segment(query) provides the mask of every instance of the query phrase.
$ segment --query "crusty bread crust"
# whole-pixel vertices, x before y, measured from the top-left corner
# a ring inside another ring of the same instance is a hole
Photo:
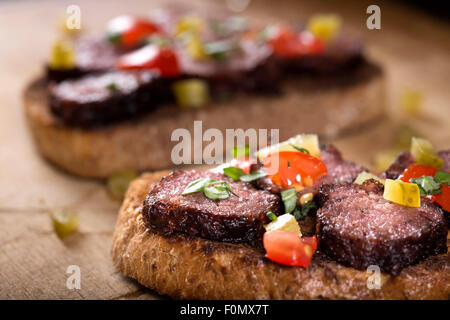
[[[167,173],[167,171],[143,175],[131,184],[120,211],[113,240],[112,255],[114,266],[126,276],[133,278],[143,285],[174,298],[189,299],[369,299],[450,299],[450,261],[447,254],[428,258],[419,264],[405,269],[396,277],[382,273],[382,289],[368,289],[366,280],[368,275],[363,271],[345,267],[316,254],[310,267],[306,269],[298,267],[285,267],[267,260],[262,252],[247,246],[212,241],[180,235],[167,237],[146,228],[141,215],[143,201],[151,186]]]
[[[281,96],[245,95],[236,96],[229,103],[213,104],[204,109],[190,110],[181,110],[175,106],[164,106],[151,113],[133,120],[124,121],[104,127],[92,129],[80,129],[66,126],[50,112],[45,81],[41,80],[34,81],[25,91],[24,98],[26,115],[38,149],[45,158],[66,171],[84,177],[105,178],[118,169],[157,170],[172,167],[171,154],[172,148],[179,142],[171,142],[171,133],[178,128],[186,128],[193,134],[193,120],[203,120],[203,132],[209,128],[216,128],[220,130],[243,128],[268,129],[275,128],[280,129],[280,139],[284,140],[301,132],[313,132],[323,136],[332,136],[347,130],[358,128],[380,118],[384,111],[384,77],[379,67],[367,63],[352,73],[339,76],[313,80],[303,79],[287,81]]]

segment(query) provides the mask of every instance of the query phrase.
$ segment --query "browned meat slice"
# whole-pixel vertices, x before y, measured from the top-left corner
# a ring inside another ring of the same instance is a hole
[[[401,153],[400,153],[396,160],[394,161],[386,171],[381,174],[382,178],[393,179],[397,179],[404,170],[411,164],[415,161],[413,157],[409,151],[405,151]]]
[[[322,54],[314,55],[308,55],[297,58],[277,58],[283,69],[292,74],[306,73],[327,74],[335,72],[341,72],[359,66],[364,62],[363,53],[363,46],[361,41],[344,36],[340,36],[327,46],[325,50]]]
[[[302,194],[310,192],[315,194],[317,193],[321,185],[326,184],[352,182],[358,175],[358,174],[366,169],[363,167],[350,161],[344,160],[339,150],[331,144],[327,146],[321,146],[321,158],[328,170],[328,174],[315,182],[313,186],[306,188],[299,193]],[[272,193],[277,194],[281,192],[281,187],[273,183],[269,177],[258,179],[255,183],[258,188],[266,190]],[[252,171],[256,170],[262,166],[260,165],[253,165]]]
[[[280,212],[281,205],[280,198],[267,192],[255,189],[251,184],[240,182],[235,182],[222,174],[191,170],[193,171],[175,171],[165,177],[151,189],[144,202],[143,215],[145,222],[148,226],[165,234],[170,234],[178,232],[213,240],[238,243],[245,242],[257,246],[261,246],[261,238],[264,231],[263,224],[270,222],[265,211],[270,210],[276,214]],[[188,184],[200,178],[205,177],[228,182],[232,189],[238,196],[232,195],[228,198],[223,200],[212,200],[206,197],[202,192],[185,195],[181,195]]]
[[[333,178],[335,183],[353,182],[359,174],[367,169],[362,166],[350,161],[344,160],[340,152],[336,147],[332,145],[326,146],[321,146],[321,158],[328,170],[328,174]]]
[[[213,95],[219,95],[225,92],[230,92],[241,91],[248,92],[252,91],[269,92],[276,92],[279,90],[280,74],[279,69],[272,58],[272,50],[266,45],[244,40],[240,41],[231,39],[220,40],[223,45],[236,46],[236,49],[231,49],[229,54],[219,60],[212,59],[208,60],[196,60],[183,48],[179,48],[177,52],[183,74],[187,78],[199,78],[207,80],[210,86]]]
[[[317,229],[320,249],[331,258],[342,264],[358,269],[364,269],[371,265],[377,265],[384,271],[396,275],[405,267],[419,262],[429,256],[447,252],[447,226],[441,209],[433,203],[423,199],[420,208],[405,207],[385,200],[382,194],[383,186],[372,180],[361,186],[354,184],[325,185],[320,188],[318,201],[324,205],[317,211]]]
[[[76,80],[66,80],[57,84],[50,84],[50,103],[51,109],[65,124],[84,127],[93,127],[124,119],[151,110],[166,99],[168,94],[164,92],[168,86],[163,85],[157,74],[148,71],[136,72],[121,72],[118,71],[95,75],[90,75]]]
[[[405,151],[400,153],[396,160],[395,160],[385,172],[383,172],[381,176],[384,178],[393,179],[397,179],[400,175],[409,165],[414,163],[415,159],[409,151]],[[444,160],[444,164],[441,170],[446,171],[450,171],[450,150],[444,150],[439,152],[438,151],[439,156]]]
[[[116,60],[120,53],[116,51],[116,49],[103,39],[83,37],[75,41],[74,50],[75,50],[76,68],[65,70],[56,70],[52,69],[47,66],[47,79],[59,82],[60,81],[71,78],[76,78],[91,73],[102,72],[113,69],[116,63]]]

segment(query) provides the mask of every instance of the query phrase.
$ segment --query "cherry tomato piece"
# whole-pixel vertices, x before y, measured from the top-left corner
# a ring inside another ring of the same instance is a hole
[[[321,53],[324,49],[324,42],[309,32],[303,31],[305,32],[298,33],[286,27],[275,27],[278,28],[274,31],[274,35],[269,39],[269,43],[272,45],[275,55],[280,56],[286,58],[293,58],[300,57],[306,55],[316,55]]]
[[[436,174],[437,170],[436,168],[430,166],[419,164],[412,164],[407,167],[399,177],[400,180],[406,182],[410,182],[410,179],[425,176],[432,176],[432,177]]]
[[[178,60],[173,50],[166,48],[161,48],[157,45],[151,44],[120,57],[117,64],[118,68],[123,70],[142,69],[156,69],[160,71],[162,76],[167,77],[175,77],[181,74],[180,72]]]
[[[302,237],[301,239],[303,242],[304,243],[311,246],[313,250],[313,252],[315,252],[317,248],[317,238],[314,236],[310,237]]]
[[[148,36],[152,34],[160,31],[158,27],[151,22],[147,20],[126,15],[122,15],[112,19],[108,25],[108,31],[109,39],[120,46],[125,47],[133,47],[141,44],[144,39]]]
[[[302,152],[292,151],[281,151],[279,152],[272,153],[263,159],[263,163],[267,170],[269,176],[275,184],[282,186],[284,188],[289,188],[300,183],[303,186],[312,186],[315,181],[328,173],[325,164],[315,157]]]
[[[271,260],[278,263],[290,266],[297,266],[308,267],[310,263],[317,244],[315,237],[307,238],[301,238],[297,233],[285,231],[273,231],[264,233],[263,242],[266,253],[266,257]]]
[[[426,197],[439,204],[445,211],[450,212],[450,186],[445,185],[443,184],[441,188],[441,192],[442,193],[433,195],[427,196]]]
[[[434,167],[420,164],[412,164],[407,167],[399,177],[399,179],[405,182],[410,182],[410,179],[425,176],[429,176],[434,177],[434,176],[438,170]],[[428,195],[424,197],[428,199],[437,203],[446,211],[450,211],[450,186],[443,184],[442,185],[440,194]]]

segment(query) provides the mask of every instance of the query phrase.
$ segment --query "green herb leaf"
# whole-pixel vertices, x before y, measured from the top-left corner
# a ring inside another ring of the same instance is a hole
[[[298,197],[295,188],[291,188],[281,191],[281,197],[285,207],[285,213],[291,213],[296,208],[297,202]]]
[[[293,213],[294,217],[298,220],[304,219],[308,214],[309,211],[317,207],[315,203],[312,201],[308,201],[299,209],[300,208],[296,208]]]
[[[217,41],[216,41],[205,43],[204,48],[207,54],[211,56],[214,60],[221,61],[225,60],[230,52],[236,50],[238,46],[234,41],[228,40],[219,40]]]
[[[225,175],[231,178],[236,181],[239,181],[240,177],[245,175],[245,173],[242,169],[235,167],[230,166],[223,169]]]
[[[307,215],[303,213],[301,209],[297,208],[292,212],[294,213],[292,213],[296,220],[301,220],[305,218],[306,216]]]
[[[221,200],[229,198],[230,195],[226,186],[220,185],[209,185],[204,188],[204,193],[207,198],[214,200]]]
[[[435,181],[442,184],[449,185],[450,185],[450,173],[448,172],[439,171],[435,174],[434,179]]]
[[[277,219],[277,217],[271,210],[267,210],[266,213],[266,214],[269,218],[272,222],[273,221]]]
[[[181,195],[186,195],[198,192],[203,192],[206,197],[210,199],[217,200],[222,200],[228,198],[230,195],[230,193],[236,196],[239,196],[235,193],[234,193],[230,186],[227,182],[223,181],[219,181],[214,179],[208,178],[200,178],[190,183],[185,189]]]
[[[293,145],[294,144],[290,144],[290,146],[291,146],[298,151],[303,153],[310,154],[310,153],[307,149]]]
[[[257,170],[250,173],[251,174],[244,175],[240,177],[240,180],[244,182],[251,182],[267,176],[267,174],[265,171],[261,170]]]
[[[206,185],[207,185],[218,181],[215,180],[210,178],[200,178],[190,183],[185,189],[182,194],[182,195],[186,195],[194,193],[203,191]]]
[[[111,83],[107,85],[106,88],[112,91],[117,91],[117,87],[115,83]]]
[[[239,197],[232,189],[230,185],[228,183],[224,182],[223,183],[226,187],[229,192],[230,193],[237,197]]]
[[[107,36],[109,42],[115,45],[120,43],[121,41],[121,34],[119,33],[112,33]]]
[[[419,187],[421,197],[422,196],[441,193],[441,184],[437,182],[430,176],[421,176],[423,177],[414,178],[410,179],[410,182],[413,183],[417,184]]]
[[[231,149],[230,152],[233,157],[236,158],[246,157],[249,156],[249,145],[247,144],[239,146],[238,146]]]

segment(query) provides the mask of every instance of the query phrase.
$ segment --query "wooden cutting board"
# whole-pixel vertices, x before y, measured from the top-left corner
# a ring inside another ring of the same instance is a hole
[[[81,6],[83,30],[100,33],[109,18],[122,13],[144,13],[168,1],[127,1],[114,4],[110,1],[72,1],[68,3],[57,1],[21,2],[4,2],[0,4],[0,40],[0,138],[0,299],[156,299],[160,297],[153,292],[121,276],[112,266],[109,254],[113,229],[120,203],[110,199],[102,182],[79,179],[62,173],[41,159],[35,150],[24,120],[21,98],[22,90],[30,80],[40,74],[51,44],[57,37],[57,26],[69,3]],[[408,123],[432,141],[439,148],[450,148],[450,92],[447,87],[450,82],[450,28],[448,24],[406,7],[380,2],[383,29],[370,31],[365,27],[367,2],[361,1],[337,2],[295,1],[279,0],[276,7],[269,0],[252,2],[244,14],[265,23],[283,21],[293,22],[303,20],[313,13],[330,12],[342,14],[346,31],[367,40],[370,56],[384,66],[387,74],[390,112],[385,120],[357,132],[353,132],[333,141],[348,158],[370,166],[373,155],[391,145],[392,135],[399,123]],[[63,241],[59,240],[53,231],[49,215],[50,210],[67,206],[80,214],[79,231]],[[419,90],[424,98],[422,115],[415,118],[404,117],[398,111],[400,93],[406,89]],[[66,286],[68,265],[78,265],[81,271],[81,290],[69,290]],[[203,10],[226,10],[226,1],[192,1],[192,5]]]

